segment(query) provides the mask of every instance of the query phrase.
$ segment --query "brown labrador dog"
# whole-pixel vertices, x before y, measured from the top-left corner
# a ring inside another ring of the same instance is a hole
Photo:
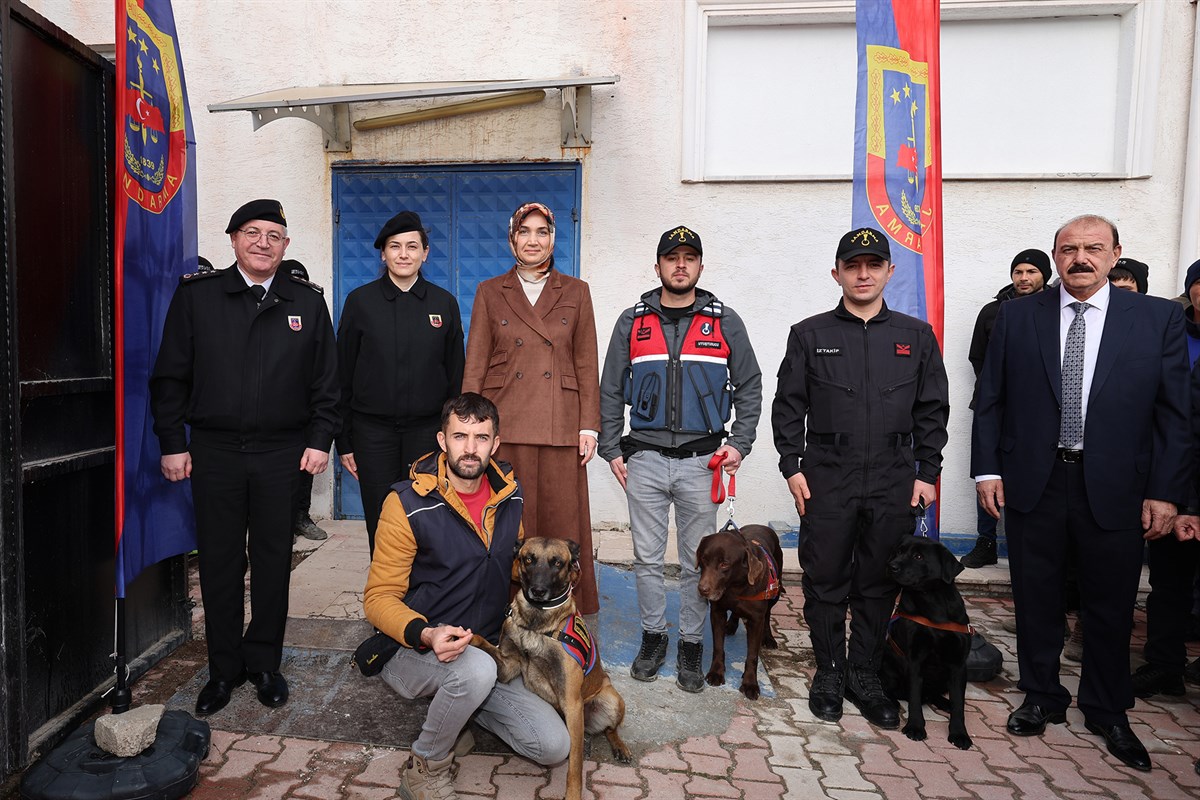
[[[624,701],[603,669],[594,640],[577,611],[572,592],[580,576],[579,547],[575,542],[545,538],[528,538],[519,546],[513,571],[521,585],[502,628],[498,648],[476,635],[471,643],[492,655],[498,663],[498,680],[508,682],[520,674],[527,688],[556,708],[564,717],[571,741],[566,784],[566,800],[579,800],[582,795],[582,779],[584,734],[605,733],[617,762],[629,763],[632,755],[617,731],[626,713]]]
[[[760,694],[757,672],[760,647],[775,649],[777,645],[770,627],[771,610],[783,590],[780,578],[783,555],[777,534],[768,526],[748,525],[739,530],[725,529],[702,539],[697,551],[697,564],[700,571],[698,591],[710,604],[710,619],[713,641],[713,656],[705,681],[714,687],[725,683],[725,636],[736,631],[739,619],[746,620],[747,642],[747,657],[739,690],[747,699],[756,700]]]
[[[964,751],[973,745],[965,724],[966,661],[970,651],[972,635],[964,601],[954,582],[964,567],[944,545],[928,538],[910,536],[901,540],[887,566],[888,576],[902,587],[899,602],[890,628],[880,676],[885,688],[893,698],[908,700],[907,722],[901,731],[910,739],[920,741],[927,737],[923,708],[924,702],[949,713],[948,741]]]

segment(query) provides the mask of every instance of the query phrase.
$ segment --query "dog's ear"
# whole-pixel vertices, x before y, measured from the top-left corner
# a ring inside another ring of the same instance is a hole
[[[570,553],[572,565],[577,568],[580,558],[581,551],[578,543],[572,540],[565,540]]]
[[[943,545],[939,545],[939,556],[941,563],[942,579],[948,584],[953,584],[955,579],[965,568],[949,549]]]
[[[752,586],[757,584],[768,568],[757,552],[757,548],[751,545],[747,545],[745,552],[745,558],[747,565],[747,577],[748,583]]]

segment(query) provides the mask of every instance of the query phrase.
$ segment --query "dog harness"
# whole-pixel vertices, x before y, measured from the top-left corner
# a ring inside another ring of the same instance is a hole
[[[757,547],[767,564],[767,582],[765,588],[761,591],[752,595],[740,595],[738,599],[747,601],[770,600],[776,599],[780,592],[780,583],[777,565],[764,545],[756,540],[750,540],[751,544]]]
[[[952,622],[937,623],[923,616],[903,613],[896,610],[889,621],[888,626],[887,640],[896,654],[902,658],[906,658],[906,655],[892,636],[891,629],[895,622],[900,619],[905,619],[925,627],[972,636],[976,633],[972,625]]]
[[[598,651],[593,637],[580,615],[576,614],[568,618],[562,630],[554,634],[547,633],[543,634],[559,642],[565,652],[582,667],[585,676],[591,672],[597,663]]]

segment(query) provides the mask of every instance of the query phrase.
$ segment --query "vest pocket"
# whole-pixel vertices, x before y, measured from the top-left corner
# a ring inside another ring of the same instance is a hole
[[[507,350],[495,352],[489,360],[482,387],[484,389],[497,389],[501,388],[505,385],[508,371],[507,364]]]
[[[641,420],[648,422],[657,419],[662,389],[662,381],[660,375],[656,373],[651,373],[644,376],[640,382],[633,390],[631,409],[631,414]]]
[[[731,392],[728,380],[719,380],[720,386],[715,386],[712,379],[716,377],[702,364],[691,363],[686,365],[686,372],[693,391],[696,404],[702,418],[703,429],[712,434],[723,429],[731,401]],[[695,430],[690,426],[686,410],[687,402],[685,398],[685,415],[684,424],[685,428]]]

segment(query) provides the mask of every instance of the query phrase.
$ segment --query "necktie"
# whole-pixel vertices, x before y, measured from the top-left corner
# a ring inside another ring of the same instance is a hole
[[[1076,312],[1068,330],[1061,366],[1062,400],[1062,414],[1060,422],[1060,444],[1064,447],[1073,448],[1083,440],[1083,425],[1081,408],[1082,390],[1084,370],[1084,347],[1086,326],[1085,311],[1091,307],[1089,303],[1076,301],[1069,305]]]
[[[255,284],[248,287],[254,297],[257,304],[261,304],[265,296],[266,292],[265,288],[261,285]]]

